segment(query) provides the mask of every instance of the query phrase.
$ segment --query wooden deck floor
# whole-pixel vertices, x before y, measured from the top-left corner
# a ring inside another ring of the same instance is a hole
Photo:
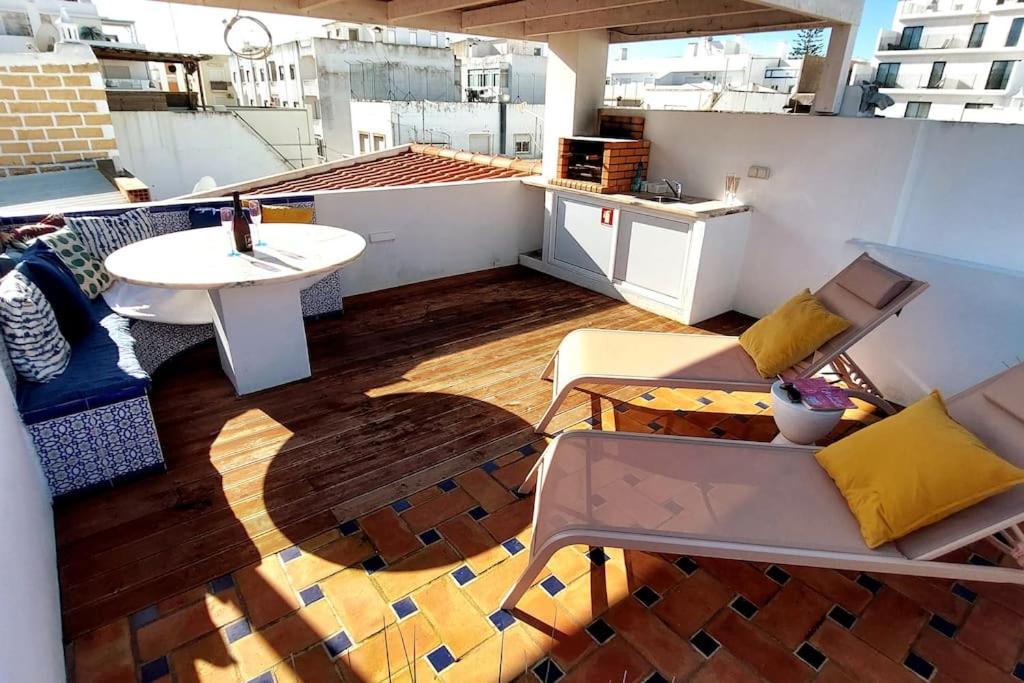
[[[687,327],[565,283],[515,267],[351,298],[345,316],[308,325],[313,379],[238,399],[219,367],[213,345],[192,350],[163,368],[155,379],[152,402],[168,466],[166,473],[58,505],[57,536],[66,639],[70,639],[118,617],[129,615],[302,541],[383,504],[536,440],[532,427],[550,399],[550,386],[537,375],[563,335],[581,326],[683,332]],[[579,393],[568,402],[552,430],[590,415],[590,399]],[[608,394],[623,397],[639,393],[633,389],[604,387]]]

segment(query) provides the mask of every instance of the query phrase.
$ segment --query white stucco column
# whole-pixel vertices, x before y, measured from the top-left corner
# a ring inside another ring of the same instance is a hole
[[[606,29],[570,33],[554,34],[549,37],[545,97],[544,132],[544,176],[553,177],[557,164],[559,138],[576,134],[596,135],[597,129],[598,108],[603,104],[607,68],[608,34]]]
[[[856,25],[843,24],[832,26],[825,63],[822,71],[818,88],[814,101],[814,114],[838,114],[842,103],[842,98],[846,88],[853,48],[857,29]]]

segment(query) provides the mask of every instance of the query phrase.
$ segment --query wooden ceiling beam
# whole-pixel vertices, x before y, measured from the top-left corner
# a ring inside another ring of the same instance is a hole
[[[487,0],[390,0],[387,4],[388,20],[393,23],[421,16],[460,10],[486,4]]]
[[[661,0],[520,0],[506,4],[464,11],[462,18],[463,30],[469,32],[489,27],[559,16],[656,3]]]
[[[302,11],[314,12],[318,10],[321,10],[328,6],[340,3],[343,0],[298,0],[298,8]]]
[[[387,24],[387,2],[380,0],[296,0],[170,0],[176,3],[221,8],[245,12],[262,12],[313,17],[339,21],[349,21],[357,23]]]
[[[763,6],[740,0],[665,0],[655,3],[534,20],[526,22],[525,31],[528,36],[581,31],[586,30],[675,21],[722,17],[739,14],[761,13],[772,12]]]
[[[816,18],[785,11],[769,11],[769,12],[734,15],[716,18],[705,18],[693,20],[623,26],[610,30],[609,39],[612,43],[632,42],[743,33],[754,33],[770,31],[793,30],[802,28],[825,27],[828,23]]]

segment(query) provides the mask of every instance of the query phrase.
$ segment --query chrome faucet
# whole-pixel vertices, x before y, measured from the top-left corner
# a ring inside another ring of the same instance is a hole
[[[666,183],[673,195],[677,200],[682,201],[682,183],[678,181],[672,181],[666,178],[661,179]]]

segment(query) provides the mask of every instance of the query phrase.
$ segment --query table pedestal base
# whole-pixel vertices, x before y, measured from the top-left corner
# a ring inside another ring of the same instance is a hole
[[[222,367],[240,396],[309,377],[311,373],[299,292],[309,283],[301,281],[275,286],[238,287],[210,290],[209,295],[213,306],[216,337]]]

